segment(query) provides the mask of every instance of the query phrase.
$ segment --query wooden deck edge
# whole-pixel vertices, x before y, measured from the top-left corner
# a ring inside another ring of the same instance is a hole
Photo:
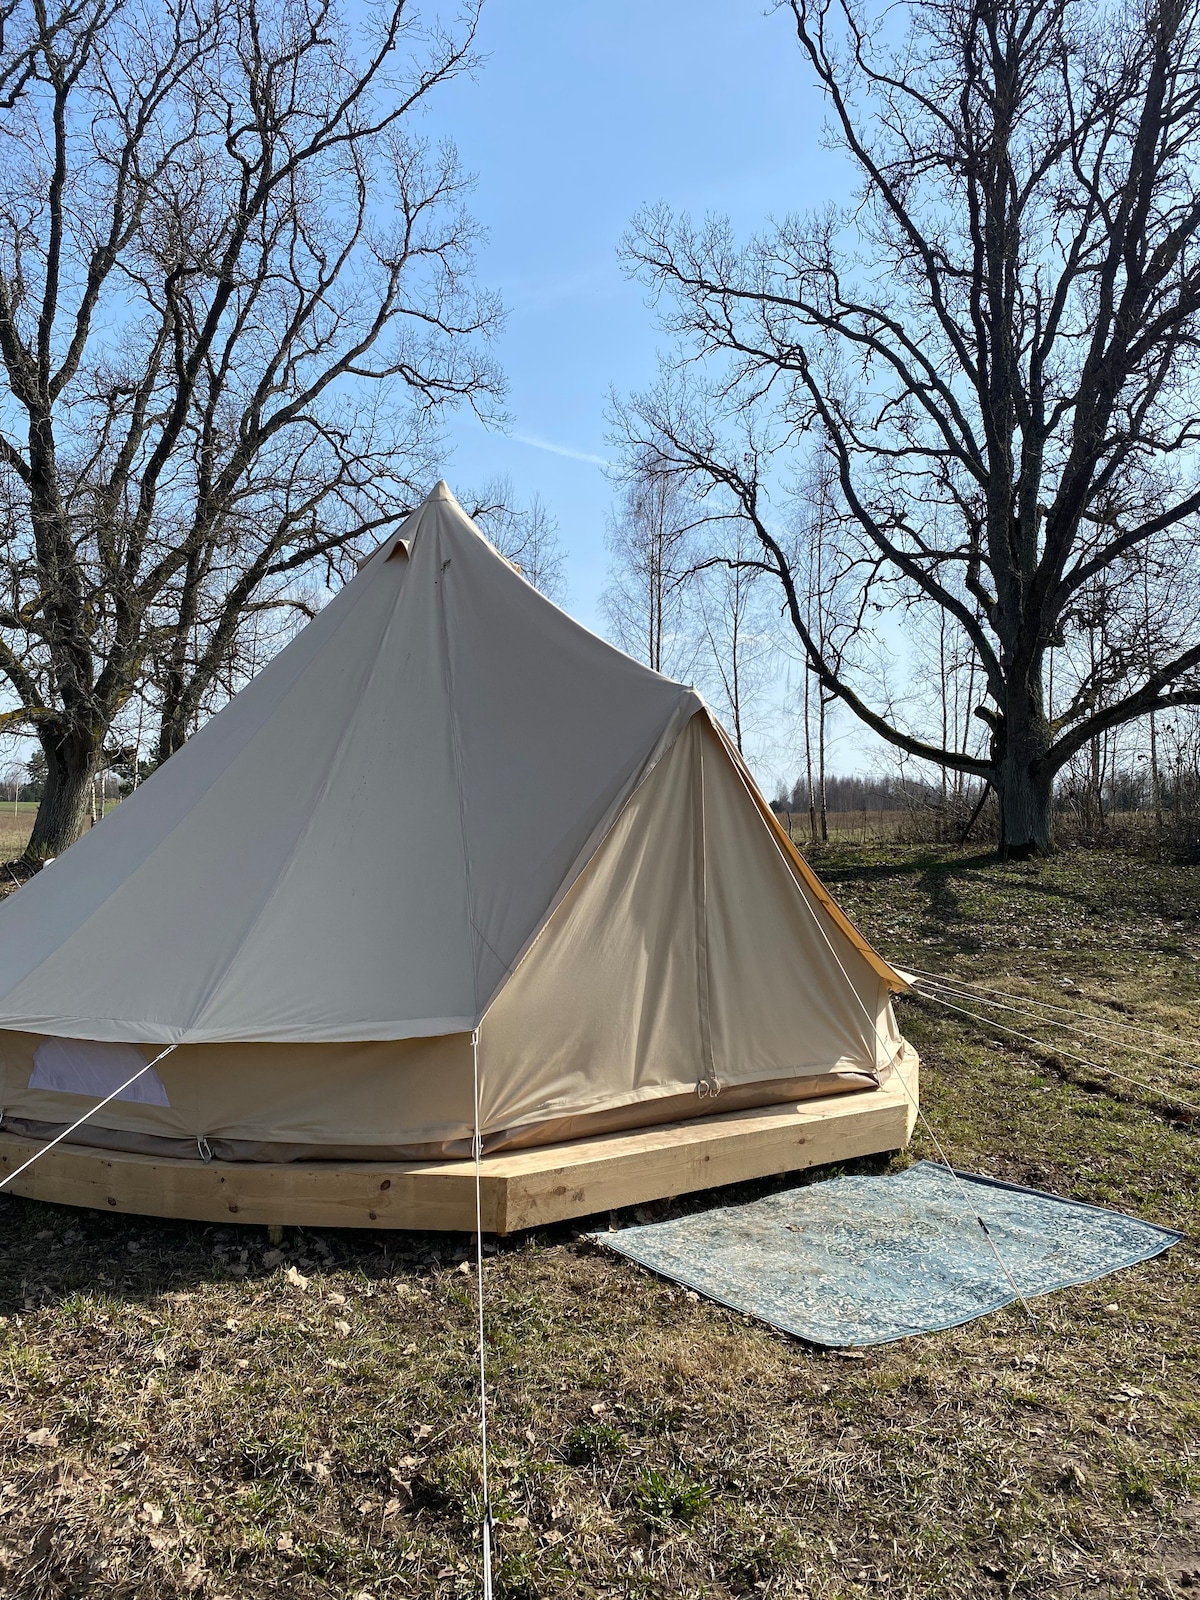
[[[500,1234],[646,1201],[900,1148],[907,1143],[915,1120],[918,1062],[910,1046],[902,1067],[910,1092],[897,1084],[867,1093],[748,1111],[483,1158],[481,1174],[482,1221],[485,1231]],[[305,1226],[473,1231],[475,1224],[475,1169],[469,1161],[426,1163],[201,1163],[63,1144],[48,1152],[7,1191],[41,1201],[127,1213],[210,1222]],[[0,1179],[42,1148],[40,1143],[0,1132]]]

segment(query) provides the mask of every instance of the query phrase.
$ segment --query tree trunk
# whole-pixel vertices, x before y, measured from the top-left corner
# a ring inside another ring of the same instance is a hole
[[[943,749],[949,748],[949,729],[950,699],[946,650],[946,614],[944,610],[939,612],[939,691],[941,715],[941,736]],[[949,775],[947,767],[943,764],[940,769],[940,809],[938,815],[938,839],[942,841],[949,839],[948,808]]]
[[[1156,831],[1161,834],[1163,827],[1162,785],[1159,768],[1156,723],[1155,713],[1151,711],[1149,715],[1149,729],[1152,799]]]
[[[826,699],[822,689],[818,694],[818,779],[819,787],[818,798],[821,843],[828,843],[828,827],[826,777]]]
[[[43,734],[40,740],[47,762],[47,775],[29,843],[23,857],[31,865],[38,866],[66,850],[81,834],[87,814],[98,754],[96,741],[86,736]]]
[[[188,735],[188,726],[193,709],[188,698],[181,694],[165,705],[160,721],[159,738],[155,756],[156,765],[160,765],[186,742]]]
[[[1052,850],[1052,809],[1053,775],[1044,765],[1049,732],[1045,719],[1031,709],[1032,714],[1006,726],[1002,750],[997,751],[998,758],[993,784],[998,796],[1000,817],[1000,854],[1008,859],[1050,854]]]
[[[805,676],[804,705],[805,749],[809,821],[811,842],[816,843],[818,839],[816,800],[813,769],[811,737],[810,695],[811,674],[806,667]]]

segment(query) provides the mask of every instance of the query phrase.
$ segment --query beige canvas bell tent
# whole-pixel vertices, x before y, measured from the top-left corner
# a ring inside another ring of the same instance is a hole
[[[442,484],[298,637],[112,815],[0,907],[0,1175],[171,1046],[171,1052],[19,1180],[18,1189],[47,1198],[172,1214],[264,1220],[460,1225],[477,1108],[494,1227],[702,1185],[902,1143],[911,1122],[915,1059],[897,1035],[889,996],[904,983],[855,930],[790,846],[734,749],[695,691],[652,672],[589,633],[540,595],[489,545]],[[591,1163],[609,1187],[558,1179]],[[539,1203],[514,1212],[518,1175]]]

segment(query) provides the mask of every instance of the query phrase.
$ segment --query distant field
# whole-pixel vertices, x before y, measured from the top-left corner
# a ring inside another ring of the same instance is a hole
[[[14,808],[14,802],[0,800],[0,861],[8,860],[20,855],[28,842],[37,808],[36,802],[18,802]]]
[[[15,808],[13,801],[0,799],[0,862],[11,860],[21,855],[28,842],[37,808],[36,801],[17,802]],[[106,811],[111,811],[119,801],[111,800],[106,803]]]
[[[831,841],[846,842],[894,839],[910,819],[910,813],[902,808],[890,809],[873,809],[827,813],[827,831]],[[792,837],[801,847],[811,838],[809,818],[806,812],[785,812],[780,815],[786,826],[790,822]]]

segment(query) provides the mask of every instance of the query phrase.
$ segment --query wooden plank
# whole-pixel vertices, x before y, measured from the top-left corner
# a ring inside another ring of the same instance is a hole
[[[908,1142],[915,1112],[905,1091],[896,1089],[793,1106],[733,1113],[727,1117],[560,1147],[560,1164],[509,1158],[505,1222],[509,1231],[657,1199],[901,1148]],[[917,1067],[914,1051],[905,1074],[915,1095]],[[530,1152],[522,1156],[546,1156],[549,1152]]]
[[[749,1111],[484,1158],[480,1175],[484,1230],[498,1233],[710,1187],[898,1148],[907,1142],[916,1113],[907,1094],[896,1085],[880,1091]],[[225,1223],[471,1231],[475,1224],[475,1170],[469,1160],[426,1163],[204,1163],[62,1145],[50,1151],[10,1187],[13,1192],[33,1199],[127,1213]],[[0,1131],[0,1177],[14,1170],[43,1146]],[[915,1097],[918,1061],[910,1047],[905,1053],[905,1071]]]
[[[339,1227],[461,1229],[474,1226],[475,1204],[474,1171],[470,1163],[458,1163],[432,1178],[419,1163],[201,1163],[63,1145],[50,1152],[11,1186],[11,1191],[35,1199],[120,1212],[215,1222]],[[487,1231],[499,1231],[503,1213],[503,1181],[487,1173],[482,1184],[483,1220]],[[0,1178],[41,1148],[36,1143],[0,1133]]]

